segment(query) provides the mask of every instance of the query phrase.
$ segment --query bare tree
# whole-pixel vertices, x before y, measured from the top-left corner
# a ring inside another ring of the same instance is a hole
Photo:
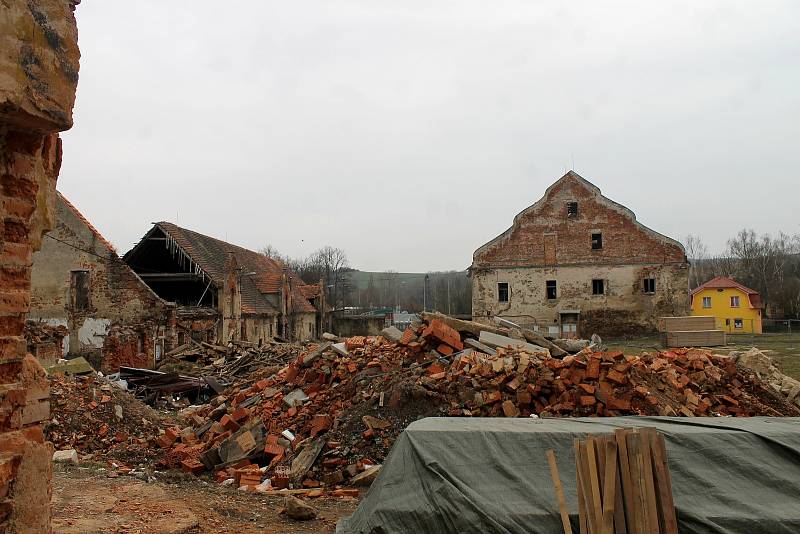
[[[708,280],[709,260],[708,250],[706,246],[699,237],[689,234],[686,238],[686,243],[685,247],[687,256],[690,264],[689,278],[690,288],[694,288]]]
[[[273,259],[279,261],[283,263],[290,263],[289,258],[280,253],[277,248],[270,244],[267,244],[260,249],[259,252],[268,258]]]

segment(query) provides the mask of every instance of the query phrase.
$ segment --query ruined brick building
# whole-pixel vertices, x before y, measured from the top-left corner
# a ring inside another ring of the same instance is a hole
[[[685,315],[688,308],[688,264],[684,248],[680,243],[641,225],[631,210],[603,196],[598,188],[571,170],[547,189],[543,198],[517,215],[511,228],[475,251],[470,271],[473,284],[473,316],[475,320],[486,321],[498,316],[562,337],[588,336],[595,332],[610,335],[655,329],[657,317],[665,315]]]
[[[190,336],[196,340],[224,343],[233,340],[262,343],[276,337],[291,340],[315,339],[321,330],[324,310],[322,283],[309,285],[281,263],[256,252],[165,222],[158,222],[124,258],[125,262],[163,299],[177,304],[177,344],[181,345]]]
[[[23,330],[30,303],[30,282],[33,251],[39,248],[42,234],[52,227],[55,201],[55,187],[61,163],[61,142],[57,133],[71,127],[79,64],[76,23],[73,11],[79,0],[4,0],[0,5],[0,155],[0,359],[0,518],[0,532],[51,533],[51,467],[52,445],[44,441],[42,422],[49,418],[49,388],[43,370],[34,357],[27,353]]]
[[[128,267],[117,254],[114,248],[64,196],[57,193],[54,229],[45,234],[41,249],[34,254],[31,284],[31,308],[29,320],[64,326],[68,332],[64,340],[64,355],[83,356],[96,368],[106,372],[116,372],[120,365],[150,368],[168,350],[174,347],[175,305],[164,301]]]

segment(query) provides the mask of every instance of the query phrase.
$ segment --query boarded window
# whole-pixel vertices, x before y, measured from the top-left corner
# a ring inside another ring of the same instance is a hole
[[[546,280],[546,295],[547,299],[557,299],[557,282],[554,280]]]
[[[543,234],[544,246],[544,260],[545,264],[550,265],[556,264],[556,234]]]
[[[73,309],[78,311],[88,309],[90,305],[90,297],[89,293],[90,289],[89,280],[89,272],[84,270],[79,271],[71,271],[71,293],[72,297],[71,301]]]
[[[509,288],[508,283],[498,283],[498,302],[509,302]]]
[[[592,295],[601,295],[605,294],[605,285],[604,280],[600,279],[592,279]]]
[[[739,296],[731,296],[730,299],[731,307],[737,308],[740,307],[740,300]]]
[[[594,250],[599,250],[603,248],[602,233],[591,233],[591,248]]]
[[[656,282],[654,278],[644,278],[643,285],[644,293],[653,294],[656,290]]]
[[[578,203],[573,201],[574,202],[568,202],[567,205],[567,217],[570,218],[576,218],[578,215]]]
[[[712,304],[711,301],[711,297],[703,297],[702,302],[703,309],[704,308],[711,308]]]

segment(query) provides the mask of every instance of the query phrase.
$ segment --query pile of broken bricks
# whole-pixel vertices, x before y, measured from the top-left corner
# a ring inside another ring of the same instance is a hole
[[[419,404],[447,416],[563,417],[631,415],[711,416],[800,415],[800,410],[731,358],[702,349],[681,349],[630,356],[617,352],[595,352],[590,346],[572,355],[529,332],[515,332],[439,316],[425,316],[425,321],[402,332],[391,329],[381,336],[334,339],[312,346],[277,372],[258,370],[246,376],[206,405],[189,407],[180,414],[181,427],[167,428],[157,439],[166,454],[163,464],[197,474],[210,471],[219,482],[264,491],[289,487],[294,491],[319,492],[324,489],[345,495],[351,486],[370,483],[379,470],[384,453],[375,453],[377,443],[386,452],[406,424],[399,424],[396,414],[416,407],[403,396],[425,399]]]

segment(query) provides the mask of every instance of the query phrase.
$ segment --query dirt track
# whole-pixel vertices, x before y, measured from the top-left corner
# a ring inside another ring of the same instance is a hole
[[[318,519],[306,522],[293,521],[280,514],[284,498],[251,494],[190,478],[164,482],[147,483],[128,476],[110,478],[95,467],[71,467],[55,466],[53,482],[53,527],[56,534],[126,533],[133,534],[232,533],[287,533],[332,533],[338,518],[351,514],[358,505],[355,499],[326,497],[308,501],[319,510]]]

